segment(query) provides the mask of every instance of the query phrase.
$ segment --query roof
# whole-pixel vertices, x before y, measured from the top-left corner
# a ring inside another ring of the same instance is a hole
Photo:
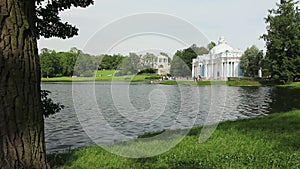
[[[224,37],[221,37],[219,40],[218,45],[217,45],[213,48],[210,50],[210,54],[212,55],[221,54],[219,53],[229,52],[234,50],[231,46],[227,44],[227,42]]]

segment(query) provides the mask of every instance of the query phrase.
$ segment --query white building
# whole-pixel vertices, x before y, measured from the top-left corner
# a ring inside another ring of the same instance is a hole
[[[201,55],[199,56],[195,59],[193,59],[192,68],[192,77],[197,77],[201,76],[203,79],[214,80],[227,80],[228,77],[236,77],[243,76],[242,70],[240,68],[240,57],[241,57],[243,53],[240,49],[235,49],[228,45],[224,37],[221,37],[217,45],[209,51],[209,54]]]
[[[165,75],[170,73],[170,67],[169,58],[167,56],[159,55],[158,54],[156,62],[154,66],[154,69],[158,71],[156,72],[161,75]]]

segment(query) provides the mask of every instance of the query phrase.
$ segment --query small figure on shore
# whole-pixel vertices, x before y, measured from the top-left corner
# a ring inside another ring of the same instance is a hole
[[[197,81],[201,81],[202,79],[202,78],[199,74],[198,77]]]

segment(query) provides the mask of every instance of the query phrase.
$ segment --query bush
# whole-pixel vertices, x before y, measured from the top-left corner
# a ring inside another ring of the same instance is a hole
[[[129,77],[125,77],[124,80],[131,80],[131,78]]]
[[[56,77],[62,77],[64,75],[62,74],[56,74]]]
[[[84,72],[80,75],[83,77],[93,77],[95,74],[95,72],[91,70],[89,70]]]
[[[254,81],[255,79],[251,77],[228,77],[228,81]]]
[[[137,74],[155,74],[156,73],[155,69],[151,68],[147,68],[147,69],[142,70]]]
[[[119,71],[115,73],[114,76],[123,76],[124,75],[122,71]]]

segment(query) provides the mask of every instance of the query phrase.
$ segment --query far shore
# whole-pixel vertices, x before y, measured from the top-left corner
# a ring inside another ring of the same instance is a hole
[[[202,80],[203,81],[181,80],[166,80],[162,81],[158,80],[158,76],[156,75],[147,74],[143,74],[141,75],[135,75],[121,76],[91,77],[62,77],[42,78],[41,81],[44,82],[76,82],[97,81],[120,81],[139,82],[143,82],[156,84],[169,85],[197,85],[201,86],[210,85],[219,85],[240,86],[269,86],[288,87],[300,87],[300,82],[295,82],[287,84],[281,84],[270,82],[262,82],[254,80],[248,80],[222,81],[218,80],[214,81]]]

